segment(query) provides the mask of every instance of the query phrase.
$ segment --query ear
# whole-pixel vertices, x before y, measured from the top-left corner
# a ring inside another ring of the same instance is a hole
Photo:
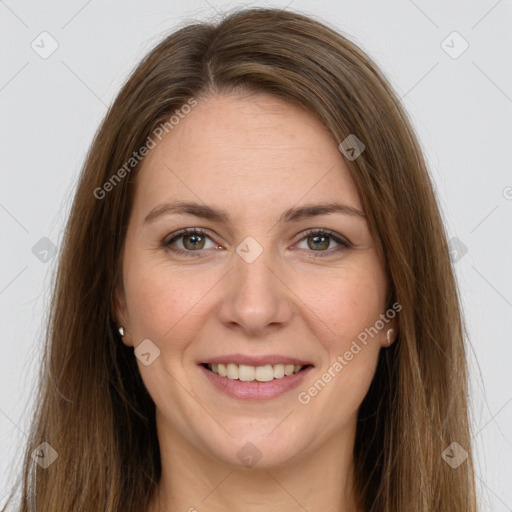
[[[391,304],[390,295],[390,290],[388,290],[388,297],[386,301],[387,305],[387,309],[381,317],[385,316],[384,324],[381,331],[380,336],[381,348],[389,348],[396,340],[400,329],[400,312],[403,308],[401,304],[397,301]]]
[[[121,286],[117,285],[114,288],[112,295],[112,304],[111,304],[114,320],[118,329],[121,325],[124,329],[124,335],[121,341],[127,346],[132,346],[130,342],[129,328],[129,324],[126,303],[124,291]]]

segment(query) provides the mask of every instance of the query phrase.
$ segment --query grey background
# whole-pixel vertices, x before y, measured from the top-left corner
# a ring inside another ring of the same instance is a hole
[[[473,431],[477,462],[477,481],[483,511],[512,511],[512,370],[512,338],[509,325],[512,315],[511,229],[512,225],[512,175],[509,153],[512,140],[512,0],[449,2],[419,0],[367,1],[302,0],[242,3],[211,0],[90,1],[30,1],[0,0],[0,178],[0,231],[1,235],[0,300],[1,349],[0,368],[0,506],[11,482],[9,471],[18,467],[21,447],[29,427],[29,415],[52,276],[56,263],[51,247],[58,246],[78,175],[91,139],[106,110],[134,65],[167,33],[190,19],[215,19],[218,12],[238,6],[266,5],[294,9],[317,16],[348,35],[374,58],[393,84],[411,116],[428,160],[453,246],[458,279],[470,336],[469,345]],[[31,47],[32,43],[41,52],[51,49],[52,40],[39,34],[46,30],[58,44],[58,49],[45,59]],[[460,55],[466,40],[469,47]]]

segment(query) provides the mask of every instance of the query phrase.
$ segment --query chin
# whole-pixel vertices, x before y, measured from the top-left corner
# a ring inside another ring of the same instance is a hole
[[[213,458],[238,469],[250,469],[254,468],[267,469],[287,466],[302,450],[302,445],[307,446],[307,443],[302,443],[297,439],[289,436],[285,431],[268,435],[273,429],[267,429],[264,435],[248,434],[249,429],[245,428],[243,434],[233,436],[213,444],[211,438],[207,439],[207,449]],[[275,423],[272,428],[275,428]]]

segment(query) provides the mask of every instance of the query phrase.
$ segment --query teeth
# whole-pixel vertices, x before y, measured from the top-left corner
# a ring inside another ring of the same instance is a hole
[[[255,367],[251,366],[243,365],[239,365],[239,380],[244,381],[253,381],[255,378]],[[213,372],[213,367],[212,370]]]
[[[221,376],[234,380],[239,380],[247,382],[251,382],[255,380],[261,382],[268,382],[274,379],[279,379],[285,376],[289,376],[300,371],[304,367],[300,365],[286,364],[265,365],[256,367],[242,364],[238,365],[232,363],[226,364],[218,363],[220,364],[209,364],[208,367],[213,372]]]
[[[260,382],[266,382],[270,381],[274,379],[274,375],[273,366],[271,365],[266,365],[264,366],[260,366],[256,367],[255,372],[255,380],[259,381]]]
[[[275,378],[280,378],[284,377],[285,373],[285,366],[282,364],[275,364],[277,365],[273,365],[274,377]]]

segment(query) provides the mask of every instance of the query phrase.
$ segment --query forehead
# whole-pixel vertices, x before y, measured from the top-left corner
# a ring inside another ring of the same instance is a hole
[[[264,95],[249,96],[217,95],[197,100],[197,105],[179,121],[145,158],[137,178],[136,207],[152,208],[156,203],[176,199],[192,199],[220,205],[225,209],[228,198],[232,208],[251,206],[255,208],[271,209],[280,205],[305,202],[342,200],[355,208],[362,208],[355,184],[333,138],[313,113],[280,99]]]

